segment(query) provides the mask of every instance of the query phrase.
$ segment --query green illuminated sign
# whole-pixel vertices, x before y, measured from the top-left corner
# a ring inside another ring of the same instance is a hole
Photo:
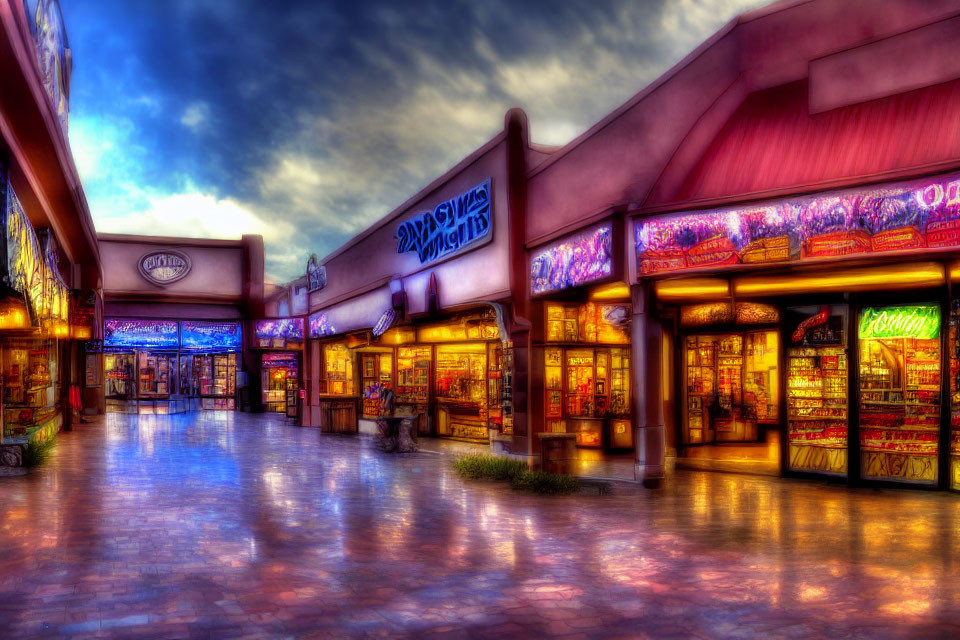
[[[860,339],[881,338],[898,338],[935,339],[940,337],[940,306],[929,304],[892,307],[864,308],[861,313],[859,324],[859,335]]]

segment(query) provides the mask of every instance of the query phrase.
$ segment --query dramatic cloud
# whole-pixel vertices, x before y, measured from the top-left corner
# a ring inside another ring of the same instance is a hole
[[[738,13],[763,4],[762,0],[647,0],[437,2],[376,0],[354,3],[291,1],[278,7],[258,0],[131,2],[122,0],[62,0],[74,61],[70,138],[98,230],[225,237],[262,232],[267,244],[267,273],[281,281],[301,274],[309,252],[324,255],[402,202],[500,130],[506,109],[518,105],[528,112],[534,142],[563,145],[649,83]]]

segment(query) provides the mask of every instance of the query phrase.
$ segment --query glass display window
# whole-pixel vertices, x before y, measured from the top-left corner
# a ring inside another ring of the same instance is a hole
[[[504,350],[500,342],[489,342],[487,346],[487,382],[488,420],[491,426],[501,433],[504,429],[504,380],[502,363],[504,358]]]
[[[478,344],[444,345],[436,347],[436,394],[438,398],[479,403],[486,407],[487,402],[486,359],[486,345]]]
[[[416,404],[426,404],[429,399],[430,370],[432,361],[432,349],[428,347],[398,347],[397,352],[397,386],[394,400],[399,403]]]
[[[788,462],[790,470],[840,475],[846,475],[848,442],[848,384],[847,307],[843,305],[826,305],[787,308],[787,328],[789,332],[789,346],[786,351],[787,389]]]
[[[935,304],[882,307],[868,307],[861,310],[858,326],[859,356],[861,474],[864,479],[892,480],[934,485],[938,478],[941,356],[940,349],[940,306]]]
[[[177,354],[172,354],[148,352],[137,352],[137,373],[138,395],[142,397],[164,397],[175,392],[176,383],[177,361]]]
[[[324,345],[323,350],[324,361],[323,370],[323,380],[325,388],[325,393],[333,395],[354,395],[354,376],[353,353],[342,343]]]
[[[37,430],[56,425],[54,421],[59,420],[57,372],[57,344],[54,340],[34,339],[17,339],[7,338],[3,342],[3,441],[24,440]]]
[[[546,325],[545,330],[545,338],[547,342],[578,342],[592,344],[628,344],[630,340],[628,329],[628,324],[630,317],[630,304],[600,304],[591,302],[580,305],[567,305],[556,303],[546,303],[545,308]]]
[[[730,334],[686,336],[685,345],[685,443],[698,444],[717,442],[757,442],[759,438],[758,423],[776,424],[778,418],[779,396],[779,337],[774,329]]]
[[[132,400],[136,395],[136,387],[134,371],[135,355],[131,353],[105,353],[104,359],[105,394],[108,398]]]
[[[360,353],[360,362],[361,390],[363,404],[362,408],[364,417],[377,417],[390,414],[392,410],[393,398],[393,357],[391,353]]]

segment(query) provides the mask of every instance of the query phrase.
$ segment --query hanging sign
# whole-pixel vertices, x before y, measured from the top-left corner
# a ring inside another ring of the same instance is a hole
[[[62,127],[67,129],[70,71],[69,50],[59,3],[55,0],[36,0],[33,19],[29,24],[33,38],[42,82]]]
[[[138,270],[145,279],[157,285],[164,286],[171,284],[187,276],[191,269],[191,260],[186,254],[177,250],[168,249],[164,250],[153,251],[143,255],[138,262]]]
[[[308,292],[313,292],[325,287],[327,282],[325,266],[319,265],[319,260],[316,254],[312,254],[308,260],[307,265],[308,288]]]
[[[940,308],[936,304],[892,307],[864,308],[861,314],[859,325],[859,335],[860,339],[881,338],[889,338],[937,339],[940,335]]]
[[[379,337],[386,332],[396,319],[396,312],[392,307],[383,313],[372,330],[373,336]]]
[[[491,181],[488,179],[467,192],[437,205],[432,211],[425,212],[416,217],[401,223],[396,232],[397,246],[397,253],[416,252],[421,264],[431,262],[451,254],[468,245],[476,243],[490,235],[492,223],[491,214],[491,197],[490,193]]]

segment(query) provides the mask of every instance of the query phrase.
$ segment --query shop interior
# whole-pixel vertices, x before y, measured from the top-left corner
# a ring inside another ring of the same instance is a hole
[[[288,417],[297,417],[297,408],[299,384],[299,352],[268,352],[262,354],[262,390],[264,406],[268,412],[282,414]]]
[[[321,393],[325,395],[359,397],[359,419],[374,420],[380,416],[400,414],[417,416],[417,430],[420,435],[487,443],[491,433],[510,433],[509,398],[507,394],[507,418],[505,426],[504,413],[505,386],[502,371],[509,354],[500,340],[495,318],[490,313],[453,317],[443,322],[391,328],[377,339],[370,334],[353,338],[351,347],[346,341],[328,343],[323,346]]]

